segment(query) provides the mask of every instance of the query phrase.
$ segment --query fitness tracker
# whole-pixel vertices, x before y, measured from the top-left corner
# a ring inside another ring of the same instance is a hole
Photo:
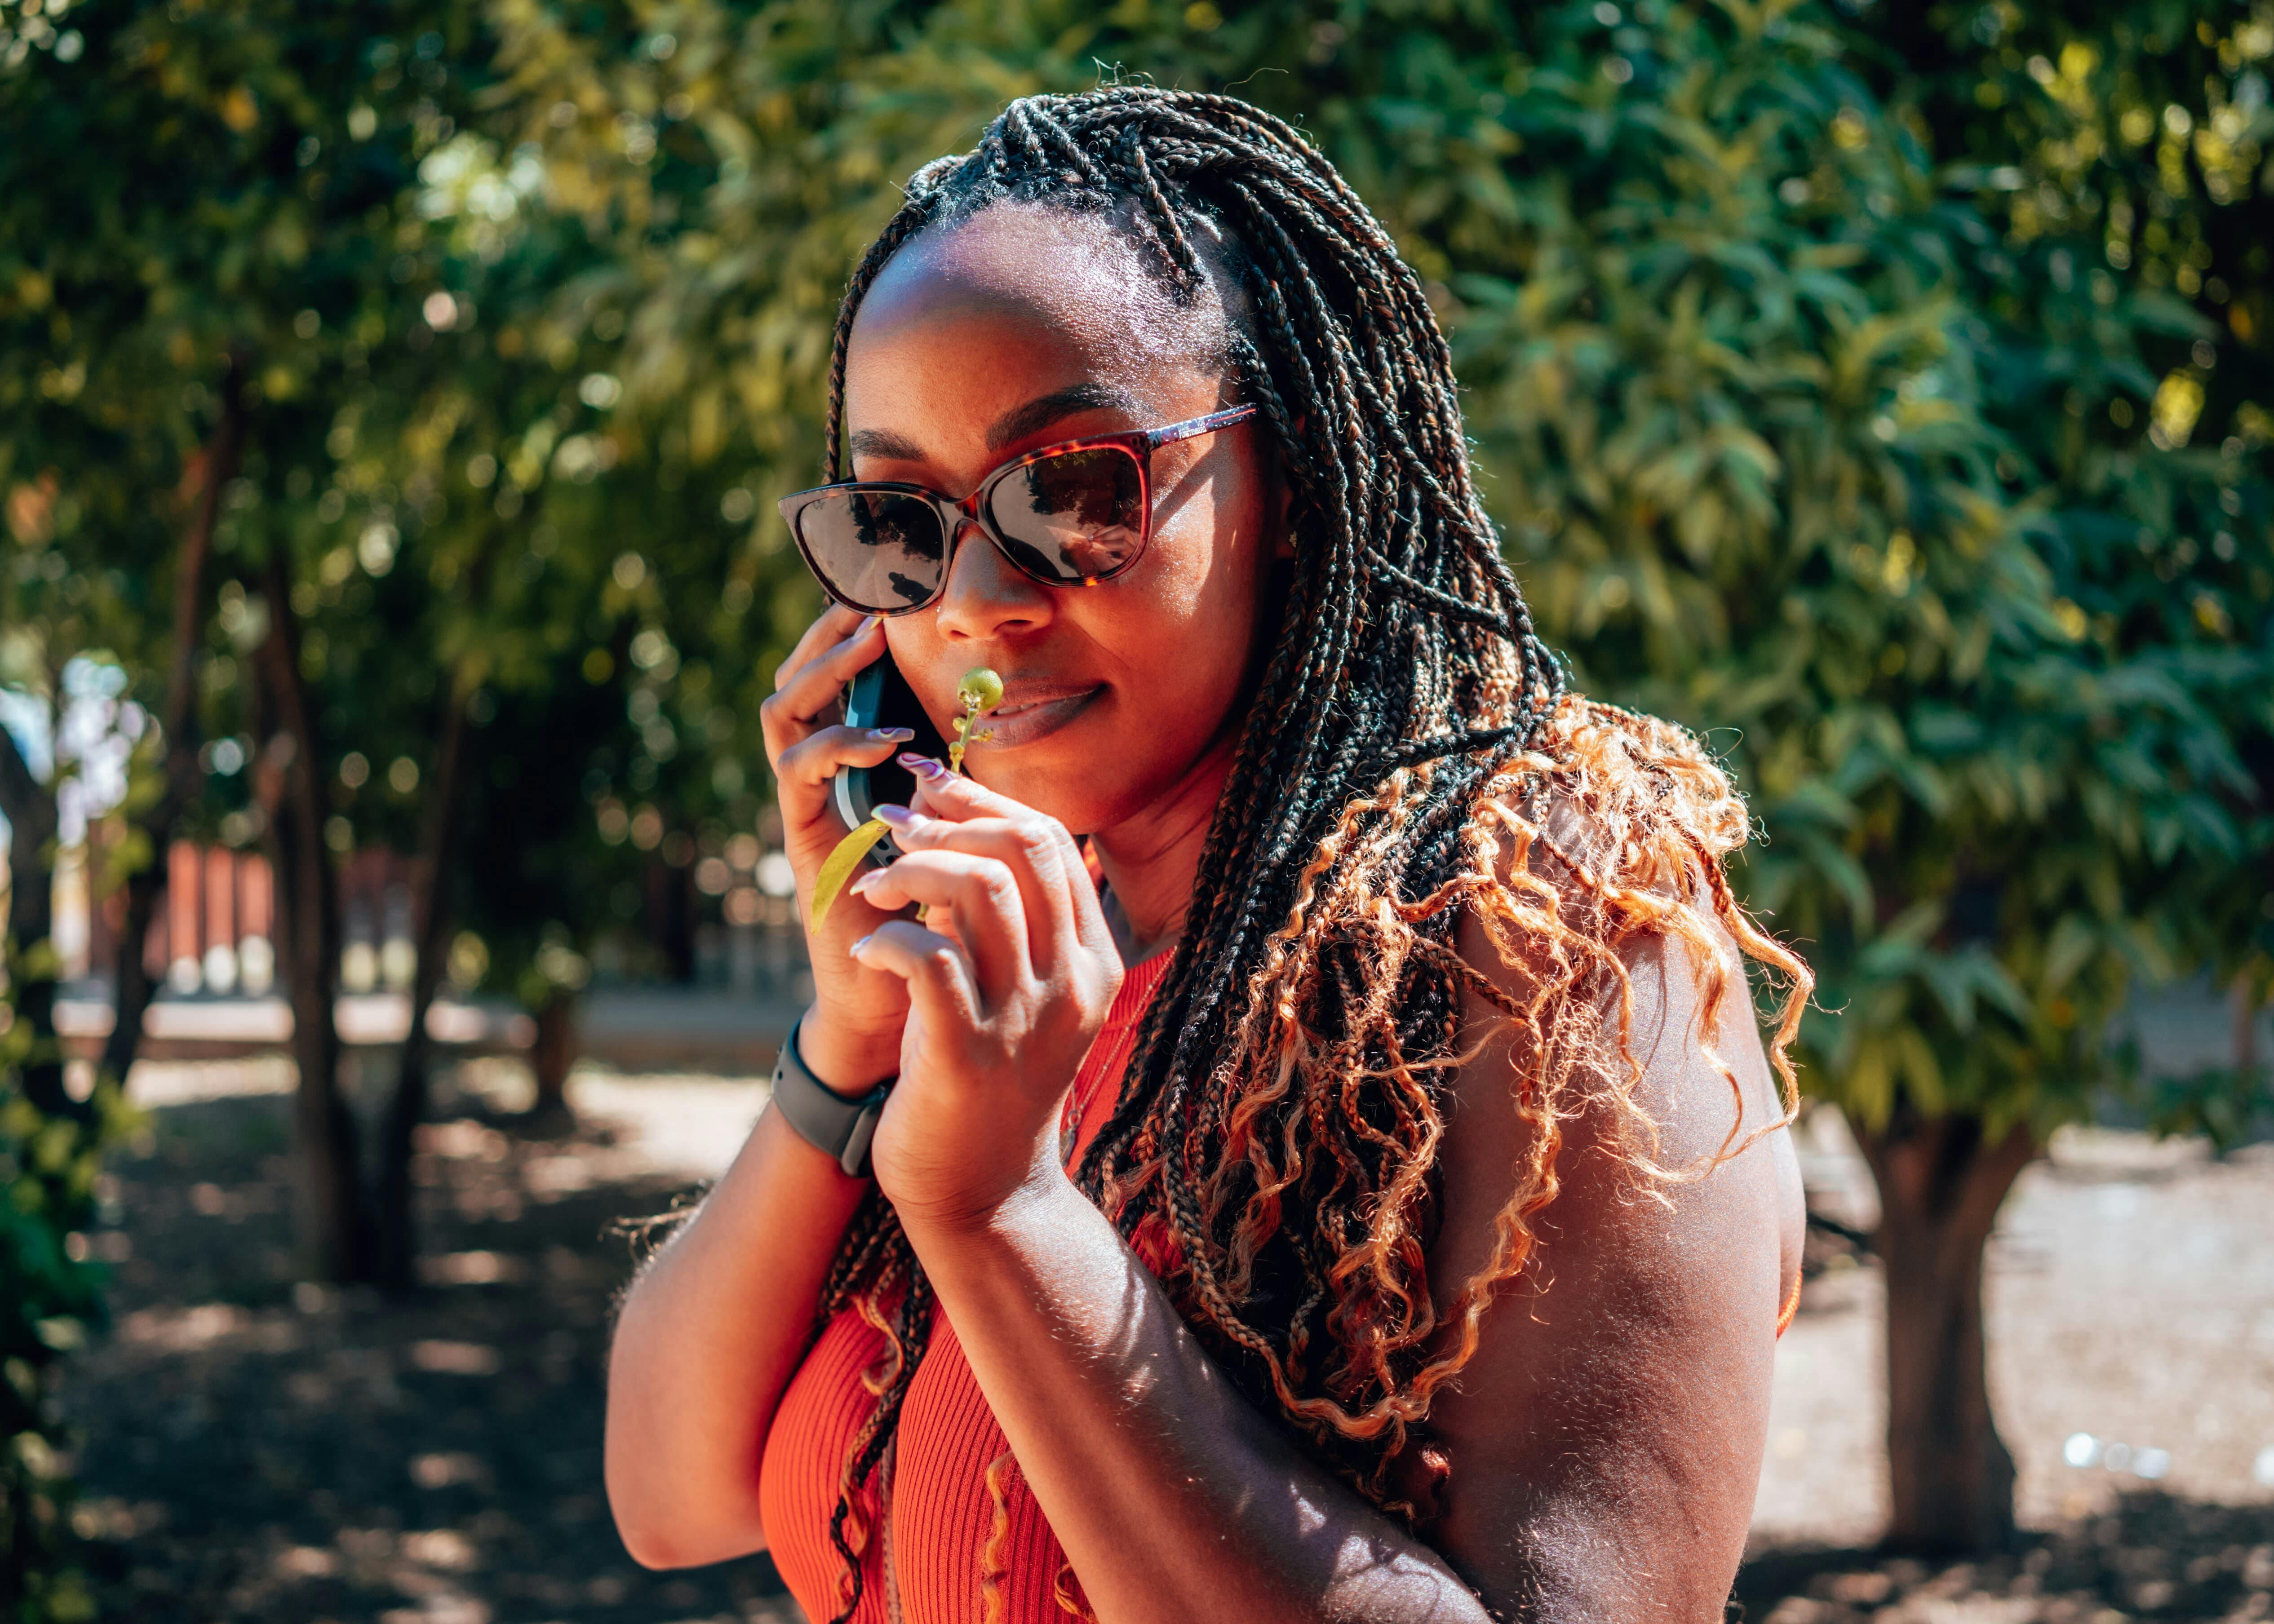
[[[848,1177],[863,1177],[870,1172],[870,1146],[883,1105],[896,1079],[887,1079],[863,1095],[849,1099],[824,1084],[803,1062],[797,1047],[797,1032],[802,1022],[802,1014],[782,1042],[772,1075],[772,1099],[787,1123],[806,1141],[834,1157]]]

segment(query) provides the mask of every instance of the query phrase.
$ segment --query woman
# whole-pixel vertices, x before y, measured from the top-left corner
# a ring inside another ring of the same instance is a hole
[[[1718,1619],[1743,1544],[1764,1433],[1773,1343],[1795,1291],[1803,1214],[1783,1106],[1752,1020],[1740,947],[1792,981],[1777,1065],[1807,977],[1736,908],[1718,865],[1745,835],[1743,807],[1687,734],[1564,695],[1473,489],[1448,354],[1415,276],[1332,168],[1282,123],[1228,98],[1118,87],[1012,104],[970,155],[930,164],[851,281],[832,356],[829,485],[783,504],[808,559],[836,599],[785,663],[764,722],[802,895],[843,832],[828,793],[840,768],[882,764],[907,738],[838,724],[843,685],[887,651],[938,723],[975,665],[1006,682],[960,777],[921,759],[915,805],[885,811],[906,855],[862,876],[809,934],[817,991],[783,1062],[811,1099],[883,1097],[866,1170],[840,1135],[809,1143],[775,1100],[729,1171],[628,1294],[612,1356],[606,1481],[628,1546],[651,1567],[706,1563],[765,1547],[815,1620]]]

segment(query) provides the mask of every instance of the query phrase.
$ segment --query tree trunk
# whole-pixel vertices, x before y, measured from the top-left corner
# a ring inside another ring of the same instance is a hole
[[[138,822],[152,857],[126,880],[124,926],[116,946],[113,1026],[102,1056],[101,1071],[122,1083],[139,1048],[147,1010],[155,989],[144,961],[144,945],[166,877],[164,854],[176,822],[200,795],[196,721],[196,659],[204,623],[206,572],[222,492],[241,464],[243,437],[242,384],[249,358],[233,352],[222,378],[221,413],[212,438],[184,470],[181,493],[189,510],[172,580],[173,635],[171,662],[161,725],[164,748],[165,790]]]
[[[413,938],[418,954],[410,999],[410,1021],[385,1130],[379,1175],[378,1271],[381,1282],[400,1289],[411,1284],[417,1239],[410,1166],[415,1131],[428,1111],[432,1047],[425,1023],[445,968],[445,944],[450,921],[450,886],[463,795],[463,759],[471,692],[463,668],[447,684],[448,695],[421,836],[422,883],[413,906]]]
[[[340,1044],[335,1018],[341,936],[337,876],[322,838],[327,801],[290,599],[290,579],[280,550],[267,562],[264,583],[270,611],[269,632],[256,654],[267,743],[262,753],[260,780],[278,896],[277,920],[293,1021],[293,1051],[298,1072],[294,1112],[298,1182],[297,1214],[305,1267],[312,1278],[340,1282],[369,1279],[375,1261],[370,1219],[364,1200],[357,1122],[339,1085]]]
[[[2258,1004],[2253,978],[2247,973],[2237,975],[2230,986],[2230,1020],[2233,1064],[2239,1078],[2248,1078],[2255,1072],[2258,1064],[2256,1032]]]
[[[645,874],[647,914],[650,938],[665,961],[666,973],[674,981],[687,983],[696,980],[695,935],[695,899],[690,867],[674,864],[659,856],[651,860]]]
[[[13,949],[5,964],[14,1021],[24,1023],[32,1035],[32,1048],[20,1070],[25,1095],[39,1110],[51,1116],[86,1116],[88,1109],[70,1099],[65,1088],[64,1056],[55,1026],[57,967],[51,951],[53,890],[52,867],[59,816],[51,787],[39,783],[5,726],[0,726],[0,809],[11,828],[9,906],[0,936]]]
[[[1906,1104],[1879,1130],[1850,1124],[1875,1176],[1883,1212],[1874,1244],[1886,1280],[1889,1462],[1893,1512],[1886,1542],[1893,1547],[1933,1553],[1985,1553],[2007,1547],[2014,1536],[2014,1463],[1995,1427],[1987,1386],[1982,1286],[1984,1252],[2004,1198],[2038,1147],[2025,1125],[1991,1139],[1977,1116],[1922,1116]]]
[[[536,1098],[531,1115],[539,1117],[565,1116],[568,1110],[565,1097],[565,1084],[576,1054],[576,995],[563,989],[535,1011],[536,1037],[531,1059],[536,1079]]]

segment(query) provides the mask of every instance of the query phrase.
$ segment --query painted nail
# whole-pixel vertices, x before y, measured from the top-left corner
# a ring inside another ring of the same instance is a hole
[[[905,742],[915,737],[912,729],[904,727],[886,727],[870,729],[867,735],[869,741],[885,743]]]
[[[849,957],[857,959],[873,939],[873,935],[862,936],[851,944],[847,951]]]
[[[928,823],[929,819],[907,808],[892,804],[885,804],[873,808],[873,815],[898,832],[910,832]]]
[[[898,763],[928,782],[947,777],[947,769],[934,758],[903,751],[896,758]]]

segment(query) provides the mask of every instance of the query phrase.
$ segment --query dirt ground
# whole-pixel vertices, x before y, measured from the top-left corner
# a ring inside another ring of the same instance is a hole
[[[80,1524],[100,1538],[94,1571],[104,1617],[142,1624],[506,1624],[511,1620],[796,1620],[765,1557],[692,1573],[657,1575],[635,1566],[614,1535],[602,1495],[600,1452],[604,1358],[612,1298],[630,1271],[630,1243],[608,1232],[620,1219],[665,1212],[690,1181],[639,1146],[632,1129],[591,1110],[609,1086],[585,1089],[576,1126],[533,1133],[482,1089],[450,1089],[416,1160],[428,1239],[425,1289],[408,1302],[291,1283],[283,1065],[176,1065],[138,1072],[133,1094],[150,1105],[150,1132],[115,1163],[121,1226],[96,1241],[117,1262],[114,1332],[73,1366],[65,1403],[82,1430]],[[682,1131],[721,1086],[674,1088]]]
[[[81,1431],[79,1520],[106,1617],[151,1624],[619,1624],[798,1619],[764,1556],[678,1575],[641,1571],[615,1540],[600,1490],[599,1443],[609,1304],[632,1266],[618,1221],[659,1212],[729,1159],[763,1100],[757,1085],[704,1078],[577,1075],[575,1124],[537,1132],[517,1117],[526,1079],[503,1063],[469,1066],[445,1094],[416,1163],[430,1241],[425,1289],[406,1302],[292,1285],[282,1062],[144,1066],[133,1084],[149,1130],[114,1162],[116,1226],[94,1238],[114,1266],[115,1329],[73,1365],[65,1405]],[[1880,1515],[1878,1282],[1870,1262],[1828,1238],[1780,1361],[1752,1553],[1738,1585],[1743,1617],[1780,1624],[2022,1624],[2274,1618],[2274,1147],[2213,1161],[2200,1149],[2103,1133],[2066,1137],[2015,1192],[1990,1258],[1994,1386],[2031,1533],[2010,1558],[1946,1568],[1888,1559],[1870,1548]],[[1868,1184],[1834,1128],[1817,1124],[1803,1157],[1818,1202],[1834,1215],[1868,1222]]]

